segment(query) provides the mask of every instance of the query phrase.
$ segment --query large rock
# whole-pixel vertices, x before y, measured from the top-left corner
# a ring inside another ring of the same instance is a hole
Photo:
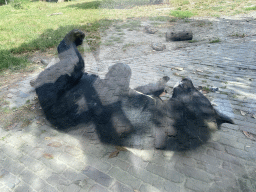
[[[168,31],[167,33],[166,31],[166,41],[181,41],[192,40],[193,36],[193,35],[192,31],[182,31],[176,32],[172,31]]]

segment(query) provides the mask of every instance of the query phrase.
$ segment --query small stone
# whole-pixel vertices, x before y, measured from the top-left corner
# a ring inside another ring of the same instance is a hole
[[[152,45],[151,45],[154,50],[159,51],[164,51],[162,50],[166,49],[166,45],[165,45],[161,43],[152,43]]]
[[[214,87],[210,88],[211,93],[212,92],[215,92],[219,90],[218,87]]]
[[[239,111],[241,112],[241,115],[245,116],[246,114],[247,113],[243,111]]]
[[[7,96],[8,98],[12,98],[13,96],[10,92]]]
[[[146,26],[145,29],[147,33],[152,34],[156,33],[158,30],[152,27],[148,26]]]
[[[49,62],[47,60],[43,59],[41,59],[41,63],[44,65],[48,65]]]

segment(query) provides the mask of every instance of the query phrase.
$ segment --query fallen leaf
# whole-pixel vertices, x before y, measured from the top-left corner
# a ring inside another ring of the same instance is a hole
[[[55,147],[59,147],[63,145],[59,142],[51,142],[53,143],[49,143],[47,146]]]
[[[199,72],[203,72],[203,70],[198,69],[195,71]]]
[[[118,156],[119,152],[119,150],[117,150],[113,152],[109,155],[109,158],[113,158],[117,156]]]
[[[179,71],[183,71],[184,69],[185,68],[177,67],[172,68],[175,69]]]
[[[50,140],[52,138],[50,137],[45,137],[45,140]]]
[[[53,159],[53,155],[46,153],[42,156],[45,157],[47,159]]]
[[[239,111],[241,112],[241,115],[245,116],[246,114],[247,113],[243,111]]]
[[[252,114],[252,118],[256,119],[256,114]]]
[[[134,192],[141,192],[138,190],[134,190]]]
[[[253,134],[246,131],[243,131],[244,135],[251,140],[256,141],[256,136]]]
[[[115,148],[119,151],[126,151],[128,150],[124,147],[120,146],[115,146]]]

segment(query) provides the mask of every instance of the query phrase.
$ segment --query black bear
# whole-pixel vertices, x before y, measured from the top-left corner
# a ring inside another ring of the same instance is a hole
[[[99,138],[102,142],[117,145],[126,145],[131,138],[131,145],[135,136],[139,136],[143,139],[145,134],[154,139],[154,147],[158,149],[177,150],[186,150],[195,148],[206,142],[210,137],[211,129],[218,129],[222,123],[234,123],[231,119],[217,112],[206,97],[196,90],[190,79],[185,78],[174,88],[172,98],[166,101],[160,100],[160,95],[165,91],[165,87],[170,78],[166,76],[155,83],[142,86],[132,89],[130,87],[131,69],[127,64],[118,63],[110,67],[104,79],[102,79],[95,75],[84,72],[84,62],[83,58],[77,49],[77,46],[81,45],[85,36],[84,33],[78,30],[71,30],[60,43],[57,49],[60,62],[44,70],[33,83],[41,106],[48,120],[57,128],[61,130],[66,130],[70,127],[83,123],[93,122],[96,127],[96,132]]]

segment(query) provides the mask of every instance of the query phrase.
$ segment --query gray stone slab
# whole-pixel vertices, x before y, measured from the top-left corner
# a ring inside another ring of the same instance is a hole
[[[97,184],[96,184],[88,191],[91,192],[110,192],[108,190]]]
[[[149,163],[148,167],[147,165],[147,170],[157,175],[159,175],[159,176],[177,183],[183,182],[184,178],[184,176],[175,170],[171,170],[164,168],[166,167],[160,166],[159,166],[156,164]]]
[[[127,186],[120,183],[121,182],[116,181],[111,187],[110,190],[113,192],[133,192],[135,191],[131,188]]]
[[[209,184],[202,181],[196,180],[192,178],[187,178],[185,185],[185,187],[192,190],[197,191],[203,192],[208,191],[208,190],[210,186]]]
[[[138,189],[141,184],[141,180],[128,173],[124,171],[119,168],[113,167],[113,169],[112,167],[108,173],[108,175],[109,175],[119,181],[125,184],[130,186],[135,189]]]
[[[112,184],[113,180],[113,178],[112,178],[108,175],[90,166],[88,166],[81,172],[90,178],[94,180],[100,184],[104,186],[108,187]]]

